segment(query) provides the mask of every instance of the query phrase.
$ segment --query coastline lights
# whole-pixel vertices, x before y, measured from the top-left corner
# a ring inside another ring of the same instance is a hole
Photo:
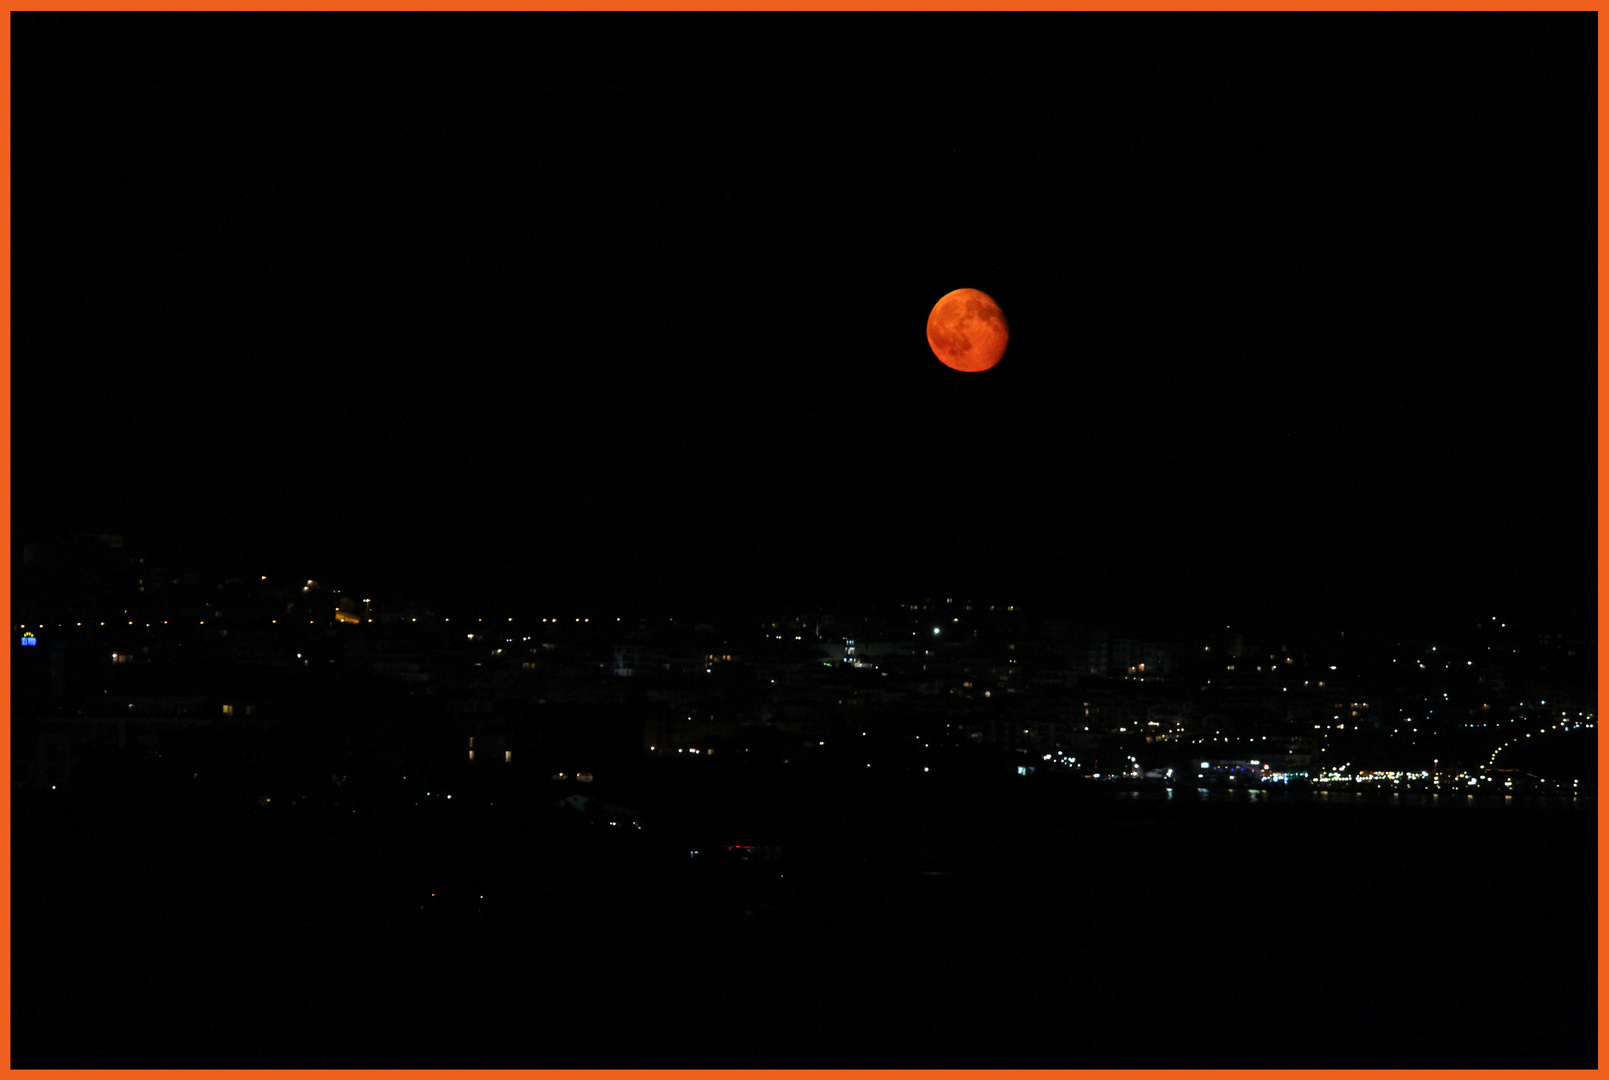
[[[1574,721],[1567,719],[1563,719],[1553,724],[1536,731],[1517,734],[1494,749],[1485,767],[1489,769],[1494,766],[1499,755],[1506,749],[1522,739],[1528,739],[1535,735],[1540,735],[1559,730],[1575,730],[1582,727],[1595,728],[1595,724],[1590,717],[1584,721]]]

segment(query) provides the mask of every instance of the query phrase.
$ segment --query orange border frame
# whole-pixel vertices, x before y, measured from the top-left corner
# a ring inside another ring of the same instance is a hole
[[[244,3],[220,3],[215,0],[68,0],[53,3],[12,1],[7,11],[136,11],[145,10],[246,11],[275,10],[333,11],[548,10],[633,11],[725,10],[774,11],[998,10],[1205,11],[1601,11],[1601,4],[1587,0],[1554,1],[1544,8],[1493,0],[1420,0],[1416,3],[1387,3],[1380,0],[1327,0],[1321,3],[1295,3],[1290,0],[1242,0],[1238,3],[1216,3],[1209,0],[1013,0],[999,4],[972,0],[778,0],[556,0],[549,2],[486,0],[460,6],[433,0],[254,0]],[[0,324],[5,331],[0,347],[0,415],[4,437],[0,442],[0,520],[11,535],[11,222],[11,26],[8,18],[0,31],[0,124],[4,170],[0,178],[0,236],[7,255],[0,269]],[[0,950],[8,976],[10,971],[10,854],[11,806],[9,781],[0,800],[0,846],[6,861],[5,885],[0,891],[0,912],[6,920]],[[1600,428],[1608,395],[1602,373],[1603,331],[1600,323],[1598,403],[1599,528],[1602,535],[1605,449]],[[1602,583],[1609,568],[1609,558],[1600,545],[1598,560],[1599,701],[1606,685],[1601,666],[1604,629]],[[0,990],[0,1042],[9,1072],[11,1040],[10,977]],[[1599,310],[1609,296],[1604,280],[1602,256],[1603,223],[1609,206],[1601,180],[1598,188]],[[11,619],[11,561],[0,570],[0,605]],[[1598,87],[1599,117],[1599,174],[1603,172],[1605,99],[1601,72]],[[0,686],[10,703],[11,651],[0,649]],[[643,1075],[632,1070],[588,1070],[574,1075],[600,1080]],[[894,1078],[936,1075],[922,1070],[864,1071],[864,1077]],[[1170,1070],[1134,1070],[1111,1074],[1116,1079],[1175,1076]],[[353,1078],[394,1076],[383,1070],[330,1071],[328,1075]],[[9,780],[11,769],[10,738],[0,740],[0,761]],[[1601,18],[1597,29],[1600,64],[1609,32]],[[1600,902],[1599,937],[1600,1000],[1603,937],[1606,925]],[[470,1070],[425,1070],[435,1076],[476,1076]],[[1423,1070],[1413,1076],[1464,1076],[1458,1070]],[[1242,1075],[1235,1070],[1201,1070],[1201,1075]],[[1485,1076],[1531,1075],[1521,1071],[1493,1070]],[[1600,1001],[1599,1057],[1605,1048]],[[1600,741],[1599,775],[1609,757]],[[989,1076],[993,1071],[955,1071],[968,1076]],[[1603,814],[1598,811],[1601,866]],[[672,1070],[697,1075],[699,1070]]]

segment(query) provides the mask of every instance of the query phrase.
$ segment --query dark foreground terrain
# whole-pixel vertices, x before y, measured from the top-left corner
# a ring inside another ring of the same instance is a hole
[[[1596,813],[1564,803],[1434,807],[1126,799],[1027,779],[925,787],[827,775],[737,779],[709,773],[641,796],[660,811],[641,831],[560,820],[545,792],[499,806],[425,798],[362,810],[269,808],[18,791],[14,808],[12,1067],[528,1067],[1587,1068],[1596,1067]]]

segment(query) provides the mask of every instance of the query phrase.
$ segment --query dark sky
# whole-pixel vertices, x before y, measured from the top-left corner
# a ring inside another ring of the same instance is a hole
[[[61,530],[119,531],[148,546],[386,588],[544,604],[962,593],[1141,618],[1509,615],[1590,618],[1596,594],[1595,25],[1592,13],[1537,15],[145,15],[14,13],[14,524],[19,538]],[[1011,348],[993,372],[960,375],[936,362],[922,332],[931,304],[963,285],[992,293],[1012,322]]]

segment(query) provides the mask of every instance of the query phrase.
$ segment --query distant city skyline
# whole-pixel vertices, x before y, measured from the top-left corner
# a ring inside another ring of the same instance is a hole
[[[450,575],[388,573],[357,564],[346,575],[324,573],[309,560],[198,557],[181,547],[149,546],[138,537],[85,532],[39,536],[17,545],[16,596],[26,599],[38,588],[39,572],[29,573],[29,564],[76,563],[88,548],[180,575],[182,581],[200,578],[275,589],[315,586],[321,594],[341,594],[376,609],[406,606],[441,616],[511,618],[527,623],[558,618],[711,620],[730,633],[751,629],[782,617],[853,619],[869,611],[886,611],[918,604],[1021,612],[1025,617],[1091,628],[1104,627],[1125,636],[1178,639],[1225,631],[1300,640],[1347,631],[1377,635],[1456,638],[1488,623],[1514,623],[1531,631],[1596,641],[1596,626],[1561,612],[1529,613],[1473,604],[1405,615],[1391,609],[1336,606],[1316,611],[1294,602],[1285,609],[1228,604],[1216,609],[1187,605],[1128,605],[1092,597],[1038,596],[1007,590],[855,588],[846,584],[737,596],[732,593],[659,590],[555,589],[545,593],[467,589]],[[13,602],[14,622],[26,626],[26,602]]]
[[[329,580],[275,577],[151,561],[119,536],[101,535],[29,545],[16,583],[14,613],[28,686],[23,712],[44,707],[39,679],[49,656],[51,716],[105,706],[95,686],[145,687],[126,707],[204,700],[224,686],[194,665],[205,662],[220,672],[256,669],[249,690],[226,695],[237,704],[277,698],[272,673],[335,663],[339,672],[394,671],[389,654],[421,684],[453,685],[470,659],[490,679],[536,670],[581,681],[565,697],[621,703],[729,695],[760,700],[809,682],[851,678],[837,693],[884,706],[916,698],[980,705],[998,690],[997,706],[1035,719],[1121,734],[1124,723],[1152,739],[1217,742],[1209,719],[1223,711],[1257,718],[1258,739],[1311,741],[1317,732],[1363,726],[1402,737],[1395,749],[1356,747],[1387,760],[1347,762],[1360,768],[1399,767],[1421,737],[1442,741],[1449,768],[1472,754],[1484,758],[1501,732],[1592,715],[1595,638],[1492,616],[1423,637],[1406,627],[1217,624],[1169,631],[1085,620],[1029,605],[943,597],[890,602],[872,597],[838,606],[728,612],[546,607],[544,613],[449,606],[425,597],[385,596]],[[1069,715],[1067,693],[1105,700],[1115,691],[1136,699],[1115,713]],[[537,699],[539,692],[503,681],[480,690],[506,702]],[[1136,726],[1147,712],[1166,723],[1152,732]],[[60,680],[69,669],[78,705],[72,705]],[[657,690],[644,689],[642,678],[669,679]],[[1175,726],[1187,715],[1210,726]]]

